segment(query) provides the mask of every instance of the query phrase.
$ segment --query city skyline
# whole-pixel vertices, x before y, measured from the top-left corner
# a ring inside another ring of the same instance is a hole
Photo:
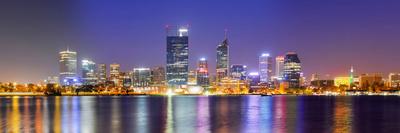
[[[58,76],[58,70],[57,53],[69,47],[78,53],[78,63],[84,58],[88,58],[98,63],[110,64],[115,63],[121,64],[121,70],[126,71],[136,67],[149,67],[165,65],[165,34],[164,25],[190,24],[189,69],[195,69],[197,59],[203,57],[209,60],[210,73],[215,74],[215,47],[220,43],[224,36],[224,29],[228,29],[228,35],[230,46],[230,64],[244,64],[248,66],[250,72],[258,70],[258,56],[263,53],[270,53],[273,57],[282,56],[288,51],[295,51],[299,56],[302,63],[302,69],[308,79],[313,72],[323,75],[328,74],[332,76],[346,76],[350,66],[354,66],[356,74],[369,73],[387,73],[400,71],[400,64],[394,61],[400,58],[396,53],[400,43],[396,38],[399,33],[399,19],[395,17],[399,10],[396,2],[381,3],[372,1],[356,2],[332,2],[328,4],[321,2],[314,2],[310,4],[277,2],[250,1],[244,4],[237,1],[232,1],[229,6],[221,6],[224,2],[202,3],[188,3],[176,1],[157,5],[152,2],[142,2],[136,3],[122,2],[110,4],[106,2],[97,4],[72,1],[59,3],[51,2],[42,5],[34,2],[28,2],[25,11],[19,12],[24,6],[16,2],[6,2],[2,4],[0,10],[9,14],[0,14],[5,20],[15,20],[0,22],[0,28],[9,30],[0,32],[0,43],[3,47],[0,53],[0,59],[4,62],[0,67],[0,82],[7,82],[15,81],[22,82],[38,82],[49,76]],[[163,9],[153,14],[145,13],[150,10],[145,7],[159,8]],[[210,5],[210,11],[216,14],[204,13],[199,10]],[[73,12],[70,7],[77,7],[82,13]],[[101,11],[102,7],[115,10],[111,12]],[[131,10],[130,5],[134,6],[143,5],[143,7]],[[232,18],[225,16],[226,13],[235,14]],[[243,12],[236,12],[235,8],[243,9]],[[304,18],[300,17],[310,13],[314,14]],[[371,15],[363,15],[358,12],[364,12]],[[142,18],[143,20],[133,20],[133,18]],[[143,57],[155,57],[150,60]],[[331,12],[339,9],[343,9],[338,12]],[[154,15],[154,17],[146,17],[146,15]],[[95,15],[105,13],[105,16]],[[183,9],[177,7],[185,5]],[[31,16],[38,19],[34,19],[26,16]],[[20,23],[12,23],[16,20]],[[130,13],[121,13],[125,11]],[[161,11],[170,11],[165,13]]]

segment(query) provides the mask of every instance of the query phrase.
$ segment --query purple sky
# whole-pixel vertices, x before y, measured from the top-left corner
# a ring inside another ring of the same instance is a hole
[[[394,0],[332,0],[328,1],[318,0],[204,0],[193,2],[186,0],[136,0],[132,1],[70,0],[60,1],[48,0],[37,2],[31,0],[9,1],[0,3],[0,81],[36,82],[50,76],[58,75],[58,52],[68,47],[77,51],[80,59],[84,57],[93,59],[97,63],[120,63],[123,70],[130,70],[134,67],[147,67],[165,65],[165,49],[166,45],[164,25],[190,24],[190,58],[191,69],[200,57],[206,57],[209,61],[210,68],[215,69],[215,46],[223,40],[225,27],[229,30],[228,34],[231,50],[231,64],[247,64],[251,71],[256,71],[258,66],[258,56],[265,51],[274,56],[281,55],[288,51],[297,51],[303,64],[303,70],[307,77],[312,73],[329,74],[333,76],[345,75],[352,64],[358,73],[380,72],[384,73],[400,71],[399,53],[400,47],[400,1]]]

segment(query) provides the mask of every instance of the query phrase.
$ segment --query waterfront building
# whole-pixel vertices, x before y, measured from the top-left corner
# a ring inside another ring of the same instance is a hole
[[[78,82],[77,73],[77,53],[68,49],[65,51],[61,51],[59,54],[59,59],[60,71],[59,75],[61,84],[64,85],[72,85]]]
[[[136,87],[146,87],[150,86],[151,80],[151,72],[150,68],[134,68],[133,71],[133,86]]]
[[[204,87],[209,86],[210,78],[209,80],[208,64],[207,60],[205,58],[201,58],[198,63],[197,68],[197,85],[202,86]]]
[[[153,67],[151,70],[151,84],[157,86],[164,86],[165,84],[165,68],[160,66],[158,67]]]
[[[44,81],[45,84],[59,84],[60,82],[58,81],[60,81],[59,77],[53,76],[55,77],[50,77],[52,76],[49,77],[46,79]]]
[[[83,59],[81,63],[82,63],[82,74],[83,84],[88,85],[95,85],[96,83],[96,72],[95,74],[96,65],[94,61],[87,59]]]
[[[400,86],[400,73],[390,73],[388,77],[388,87],[393,88],[399,88]]]
[[[336,80],[323,80],[317,79],[312,81],[311,82],[311,86],[314,87],[322,88],[331,87],[335,86]]]
[[[110,64],[110,82],[111,80],[114,84],[114,85],[118,86],[122,84],[119,83],[123,81],[120,81],[121,76],[120,75],[120,64],[112,63],[114,64]]]
[[[275,71],[276,69],[275,74],[277,79],[279,80],[283,79],[284,69],[284,56],[277,56],[275,60]]]
[[[272,57],[269,56],[271,55],[264,53],[266,54],[262,54],[259,58],[259,71],[260,81],[266,83],[270,82],[272,78]]]
[[[252,72],[248,74],[248,79],[250,82],[250,86],[258,86],[261,81],[261,78],[259,77],[261,77],[259,73],[257,72]]]
[[[118,83],[122,85],[122,87],[127,88],[131,87],[132,85],[132,78],[131,78],[133,74],[133,72],[131,71],[129,72],[120,72],[120,80],[119,78],[120,83]]]
[[[359,76],[359,80],[360,88],[363,89],[368,89],[366,90],[373,89],[379,87],[383,87],[383,79],[381,74],[377,74],[378,73],[374,74],[363,74]]]
[[[107,69],[106,64],[98,64],[97,69],[97,73],[98,83],[104,84],[105,82],[106,84],[107,78]]]
[[[231,70],[230,70],[232,78],[235,79],[241,80],[245,80],[247,75],[247,67],[246,65],[238,64],[233,64],[235,65],[231,65]]]
[[[288,83],[288,87],[291,88],[300,88],[301,68],[301,64],[300,60],[295,52],[288,52],[285,57],[284,62],[284,81]]]
[[[220,80],[229,76],[229,56],[229,46],[226,31],[225,29],[225,37],[223,41],[218,45],[216,51],[217,49],[217,57],[216,78],[217,82],[222,81]]]
[[[221,81],[217,84],[216,89],[217,93],[230,94],[246,94],[248,93],[250,88],[249,87],[249,82],[246,80],[233,79],[228,77],[226,78],[221,79]]]
[[[189,44],[188,29],[187,27],[183,27],[177,28],[167,27],[167,56],[166,77],[167,83],[169,87],[169,88],[173,88],[177,89],[187,85],[188,81],[188,76],[189,68],[188,64],[189,54],[188,46]]]
[[[334,84],[336,87],[345,86],[350,87],[351,83],[350,82],[351,77],[335,77],[334,80]]]

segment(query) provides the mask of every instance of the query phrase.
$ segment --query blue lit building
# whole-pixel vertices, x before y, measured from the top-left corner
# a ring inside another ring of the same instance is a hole
[[[247,66],[245,65],[237,64],[233,64],[235,65],[231,65],[231,69],[230,72],[233,79],[244,80],[246,79],[247,73]]]
[[[189,41],[188,34],[188,29],[185,27],[183,27],[175,29],[168,27],[167,28],[167,56],[166,77],[167,83],[170,89],[171,88],[179,88],[183,86],[183,85],[187,85],[188,79],[188,73],[189,69],[188,62],[189,55],[188,46]]]
[[[287,87],[292,88],[300,88],[301,68],[301,64],[300,60],[295,52],[288,52],[285,57],[284,62],[284,81],[288,83],[289,86]]]
[[[59,73],[60,81],[61,85],[67,85],[65,86],[73,85],[79,82],[79,80],[77,77],[77,53],[68,49],[65,51],[61,51],[59,54]]]
[[[96,73],[95,68],[96,70],[96,63],[91,60],[86,59],[82,60],[82,76],[83,84],[88,85],[92,85],[96,84],[97,79],[96,77]]]

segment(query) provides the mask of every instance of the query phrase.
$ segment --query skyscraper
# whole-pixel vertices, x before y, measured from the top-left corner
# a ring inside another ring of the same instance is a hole
[[[217,46],[217,62],[216,73],[217,71],[216,77],[218,83],[221,79],[226,77],[229,76],[229,48],[228,41],[226,33],[226,29],[225,32],[225,37],[223,41]]]
[[[146,87],[150,86],[151,78],[151,72],[150,68],[134,68],[133,71],[133,85],[136,87]]]
[[[82,61],[82,75],[83,83],[86,85],[94,85],[96,82],[96,76],[95,71],[96,63],[91,60],[85,59],[83,60]]]
[[[98,64],[97,69],[98,83],[105,83],[107,80],[107,71],[106,64]]]
[[[298,88],[300,87],[301,69],[301,64],[300,60],[295,52],[288,52],[284,60],[284,79],[287,83],[288,81],[289,88]]]
[[[259,70],[260,82],[262,82],[266,83],[270,81],[271,80],[272,72],[272,59],[269,54],[262,54],[259,58]]]
[[[189,55],[188,46],[189,40],[188,35],[188,31],[187,27],[181,27],[177,29],[167,27],[167,62],[166,75],[167,83],[170,88],[179,88],[183,85],[187,85],[188,79],[188,70],[189,72],[188,61]]]
[[[209,79],[208,64],[207,60],[205,58],[201,58],[198,63],[197,70],[197,85],[204,86],[209,86]]]
[[[282,79],[283,78],[284,68],[284,56],[277,56],[275,60],[276,60],[275,64],[276,62],[275,71],[276,69],[275,74],[278,79]]]
[[[68,48],[66,51],[61,51],[59,54],[59,59],[60,71],[59,75],[60,79],[60,83],[63,85],[71,85],[75,82],[77,82],[77,53],[69,50]]]
[[[110,81],[113,81],[115,85],[119,86],[120,84],[120,77],[121,79],[120,74],[120,64],[117,64],[113,63],[115,64],[110,64]]]
[[[247,67],[246,65],[238,64],[233,64],[235,65],[231,65],[231,69],[230,70],[232,78],[239,80],[245,80],[247,75]]]

